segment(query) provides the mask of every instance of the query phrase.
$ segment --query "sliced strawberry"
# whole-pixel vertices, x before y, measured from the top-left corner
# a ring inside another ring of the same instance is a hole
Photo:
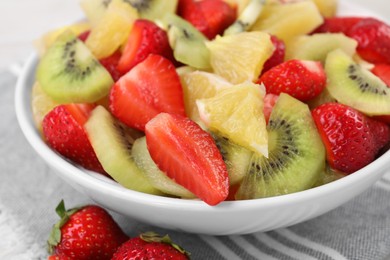
[[[205,0],[198,2],[200,8],[207,22],[209,35],[207,37],[212,40],[216,35],[221,35],[226,28],[228,27],[236,20],[237,16],[236,10],[232,7],[226,2],[222,0]]]
[[[82,166],[87,169],[102,173],[105,173],[97,158],[95,153],[90,143],[87,135],[83,127],[90,113],[93,109],[95,105],[83,104],[68,104],[64,105],[60,105],[56,107],[45,116],[42,123],[43,134],[47,142],[52,148],[65,157]]]
[[[81,41],[85,42],[89,35],[90,34],[90,30],[88,30],[78,35],[78,37]]]
[[[370,119],[368,120],[368,124],[370,128],[370,129],[373,134],[376,145],[377,152],[378,151],[379,151],[390,143],[390,126],[385,123],[375,119]]]
[[[197,29],[204,34],[207,38],[211,39],[214,37],[213,36],[210,31],[209,28],[207,21],[200,6],[197,1],[193,0],[179,0],[178,5],[178,15],[189,22]]]
[[[348,174],[352,173],[362,168],[370,163],[374,160],[380,146],[383,141],[375,141],[376,137],[370,126],[369,118],[355,109],[339,103],[326,103],[314,109],[312,113],[314,120],[327,151],[327,161],[332,168]]]
[[[119,50],[115,52],[110,56],[99,60],[100,63],[105,67],[112,77],[115,83],[122,75],[122,73],[117,69],[118,63],[121,58],[121,53]]]
[[[146,59],[137,65],[120,79],[116,83],[112,88],[110,94],[110,109],[113,115],[124,123],[129,126],[143,131],[146,123],[151,119],[161,112],[166,112],[185,116],[182,86],[178,75],[173,64],[167,59],[159,55],[150,54]]]
[[[197,196],[209,205],[215,205],[223,201],[227,198],[229,191],[229,180],[226,166],[220,153],[211,135],[199,127],[199,125],[187,118],[182,116],[165,113],[161,113],[149,122],[146,126],[146,138],[148,149],[152,158],[163,172]]]
[[[362,17],[331,17],[329,18],[324,18],[324,20],[323,24],[314,31],[314,33],[322,33],[326,32],[333,33],[343,33],[347,35],[349,31],[352,27],[363,19],[366,19]]]
[[[258,81],[259,84],[264,84],[267,93],[270,93],[278,95],[281,93],[286,93],[302,101],[307,101],[319,95],[325,87],[326,83],[326,76],[321,62],[296,60],[289,60],[278,65],[272,68],[261,76]]]
[[[141,19],[135,21],[127,42],[124,48],[122,56],[118,64],[117,69],[123,74],[127,72],[136,65],[142,61],[146,59],[149,54],[158,54],[167,58],[173,61],[173,52],[169,44],[167,33],[159,27],[152,21]]]
[[[275,48],[275,49],[272,55],[265,63],[263,67],[262,73],[264,73],[270,69],[282,63],[284,63],[283,62],[285,58],[285,43],[274,35],[271,35],[271,40]]]
[[[378,64],[375,64],[373,68],[372,67],[371,72],[381,79],[389,88],[390,84],[390,64],[387,64],[382,63]]]
[[[368,19],[363,19],[354,25],[349,31],[347,36],[354,38],[358,42],[357,51],[361,57],[369,62],[376,63],[390,63],[390,26],[376,19],[370,18],[366,18]]]

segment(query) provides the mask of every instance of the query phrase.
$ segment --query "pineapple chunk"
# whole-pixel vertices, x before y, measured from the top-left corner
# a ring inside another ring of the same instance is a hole
[[[121,0],[112,0],[103,16],[95,27],[93,27],[89,36],[87,39],[86,44],[91,51],[98,59],[110,56],[113,53],[126,42],[134,22],[138,17],[138,13],[136,9],[127,3]]]
[[[317,7],[311,0],[307,1],[303,1],[283,4],[266,5],[259,18],[253,26],[251,31],[264,31],[276,36],[281,39],[286,43],[293,38],[300,35],[308,34],[323,23],[323,19]]]
[[[111,1],[93,0],[80,0],[80,5],[86,16],[89,22],[94,26],[98,24],[100,20],[104,15],[104,14],[107,9],[110,2]]]
[[[214,40],[205,44],[210,51],[210,60],[211,66],[214,72],[234,84],[238,84],[247,81],[253,81],[257,80],[265,62],[272,54],[274,50],[274,46],[271,41],[269,33],[261,32],[244,32],[236,34],[228,35],[221,37],[219,36]]]
[[[337,0],[312,0],[317,6],[319,10],[320,13],[325,17],[334,17],[337,11]]]

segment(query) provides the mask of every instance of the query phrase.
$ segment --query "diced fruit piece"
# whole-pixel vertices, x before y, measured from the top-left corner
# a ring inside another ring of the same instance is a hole
[[[32,88],[31,101],[31,105],[33,117],[37,128],[38,128],[41,133],[42,129],[42,123],[43,119],[47,113],[48,113],[55,107],[59,105],[59,103],[54,101],[54,100],[43,91],[39,83],[35,82]]]
[[[318,9],[322,16],[327,17],[331,17],[335,16],[338,8],[338,1],[336,0],[312,0],[316,5]]]
[[[220,136],[217,134],[212,134],[217,146],[220,151],[227,168],[228,174],[229,176],[230,186],[232,186],[240,183],[242,179],[245,175],[248,169],[253,152],[245,148],[230,141],[228,138]]]
[[[147,146],[145,137],[141,137],[136,140],[135,141],[132,148],[131,155],[137,165],[143,172],[143,173],[148,179],[151,184],[152,185],[159,190],[167,194],[183,198],[193,198],[195,197],[192,193],[182,186],[177,183],[172,179],[168,177],[165,173],[161,171],[150,156]]]
[[[310,109],[314,109],[314,108],[326,103],[333,102],[337,102],[335,98],[332,97],[326,87],[325,87],[321,93],[313,99],[310,100],[306,102],[309,106]]]
[[[49,112],[43,119],[42,126],[43,134],[47,143],[56,151],[63,156],[89,170],[103,173],[105,172],[97,158],[86,133],[84,129],[84,126],[87,119],[94,106],[85,104],[68,104],[66,105],[59,105]]]
[[[38,40],[34,43],[35,46],[40,56],[42,56],[51,45],[56,41],[58,37],[64,33],[64,32],[69,31],[75,35],[77,35],[90,29],[90,24],[86,22],[80,22],[78,23],[77,23],[62,27],[49,32],[45,34]]]
[[[100,59],[99,61],[106,69],[109,72],[111,76],[115,83],[122,75],[122,74],[117,68],[119,61],[122,55],[120,51],[117,51],[108,57]]]
[[[298,36],[290,41],[287,47],[286,56],[286,60],[292,59],[311,60],[325,62],[328,53],[334,50],[339,49],[343,50],[347,54],[352,57],[356,52],[357,43],[353,38],[348,37],[341,33],[318,33],[318,34]]]
[[[356,24],[349,31],[347,35],[355,39],[358,43],[357,51],[362,58],[370,62],[375,63],[390,63],[390,26],[381,21],[371,18],[366,18],[368,19],[363,19]]]
[[[240,14],[244,11],[246,7],[250,2],[252,0],[223,0],[232,6],[234,8],[236,8],[238,14]]]
[[[99,23],[108,7],[108,6],[111,2],[111,0],[80,0],[80,5],[86,17],[90,23],[94,26],[95,26]]]
[[[271,41],[269,34],[262,32],[244,32],[242,33],[228,35],[221,37],[217,36],[215,40],[206,43],[207,47],[210,51],[210,63],[215,73],[223,77],[235,85],[246,81],[256,81],[263,68],[264,63],[270,58],[274,50],[274,46]]]
[[[368,125],[374,137],[375,143],[375,147],[376,151],[380,151],[384,147],[388,146],[390,139],[390,126],[385,123],[382,122],[375,119],[370,118],[368,121]]]
[[[325,168],[325,169],[318,180],[314,185],[313,187],[316,187],[327,184],[342,178],[346,176],[345,173],[335,170],[331,168],[327,165]]]
[[[193,0],[179,0],[177,14],[185,20],[190,24],[205,37],[212,39],[208,26],[206,19],[200,6],[197,1]]]
[[[361,17],[341,16],[342,17],[338,16],[337,17],[325,18],[323,24],[317,28],[316,28],[315,32],[318,33],[343,33],[347,36],[349,31],[355,24],[366,18]]]
[[[48,240],[49,254],[55,254],[57,258],[53,257],[48,259],[62,259],[60,260],[75,259],[82,260],[93,259],[110,260],[117,248],[129,238],[126,235],[108,212],[104,209],[96,205],[87,205],[80,207],[66,210],[63,200],[57,207],[56,212],[61,219],[54,225]]]
[[[262,73],[266,72],[267,71],[273,67],[278,65],[282,63],[285,59],[285,45],[283,41],[279,39],[275,36],[271,35],[271,40],[274,46],[274,50],[271,57],[266,61],[263,67]]]
[[[223,78],[211,73],[200,71],[196,71],[184,74],[181,78],[183,88],[184,96],[184,102],[187,116],[191,119],[201,125],[201,122],[196,101],[197,99],[208,98],[212,97],[216,94],[219,89],[229,88],[233,85],[227,81]]]
[[[313,117],[326,148],[327,154],[327,161],[332,168],[347,174],[357,171],[370,163],[374,160],[377,153],[379,144],[376,140],[374,133],[370,128],[370,119],[358,111],[346,105],[338,103],[327,103],[316,108],[312,111]]]
[[[168,235],[163,236],[163,237],[153,232],[148,232],[142,234],[138,237],[131,238],[120,246],[113,256],[111,260],[124,260],[147,259],[162,259],[183,260],[187,260],[189,253],[187,252],[178,245],[172,242]]]
[[[183,98],[183,93],[180,79],[173,64],[168,60],[160,55],[150,54],[146,59],[137,65],[119,80],[115,84],[112,88],[110,94],[110,109],[113,115],[128,126],[138,129],[143,131],[146,123],[151,119],[161,112],[173,113],[185,116],[185,110]]]
[[[381,79],[389,88],[390,84],[390,64],[386,64],[382,63],[383,64],[375,64],[374,66],[371,70],[371,72]]]
[[[37,79],[43,90],[54,100],[61,103],[91,103],[96,101],[107,95],[113,83],[111,76],[103,66],[99,63],[86,46],[71,33],[65,32],[57,40],[47,51],[40,61],[37,68]]]
[[[134,141],[133,130],[125,126],[112,117],[110,113],[106,109],[101,106],[97,106],[92,112],[90,117],[85,125],[88,136],[93,148],[96,153],[97,157],[105,170],[113,179],[126,188],[146,193],[161,195],[162,193],[151,185],[147,178],[134,162],[131,155],[131,148]]]
[[[268,157],[268,137],[266,129],[266,124],[263,112],[263,104],[264,90],[260,86],[250,82],[239,85],[233,86],[229,88],[220,90],[215,96],[210,98],[197,100],[198,109],[202,120],[209,129],[227,138],[233,142],[259,154]]]
[[[200,69],[206,69],[210,68],[210,54],[208,50],[205,45],[207,38],[188,22],[176,15],[172,14],[167,14],[164,18],[164,22],[167,29],[168,37],[170,45],[174,52],[174,58],[178,61],[187,65]]]
[[[274,196],[305,190],[312,187],[319,178],[325,167],[325,149],[312,118],[310,111],[307,105],[288,95],[283,93],[279,97],[271,114],[270,120],[267,126],[267,130],[269,135],[269,158],[253,154],[250,163],[250,167],[241,184],[239,189],[236,194],[236,199],[251,199]]]
[[[293,37],[306,34],[311,32],[320,25],[323,23],[323,19],[316,6],[312,1],[301,1],[300,2],[277,5],[267,5],[265,10],[261,14],[259,18],[250,30],[257,31],[264,31],[276,36],[287,44]]]
[[[216,35],[222,35],[225,29],[231,25],[236,19],[236,10],[234,9],[228,4],[222,0],[203,0],[198,3],[207,23],[209,33],[208,38],[211,39],[215,38]]]
[[[354,62],[351,57],[340,50],[336,50],[328,54],[326,61],[325,69],[328,80],[326,88],[329,92],[331,96],[339,102],[347,105],[369,115],[390,115],[390,90],[385,83],[369,71],[361,67]]]
[[[229,181],[226,166],[220,153],[213,139],[210,134],[200,128],[196,123],[185,117],[165,113],[161,113],[146,124],[146,139],[148,149],[153,160],[159,167],[164,172],[178,183],[190,191],[209,205],[216,205],[225,200],[228,195],[229,187]]]
[[[267,93],[270,93],[278,95],[281,93],[286,93],[302,101],[306,101],[312,99],[320,94],[326,86],[326,76],[323,67],[320,62],[297,60],[289,60],[269,70],[261,76],[258,82],[260,84],[264,84]]]
[[[137,19],[133,26],[119,62],[117,68],[123,74],[127,72],[136,65],[142,61],[146,59],[149,54],[158,54],[167,58],[173,61],[173,55],[172,50],[169,44],[168,39],[167,33],[159,27],[154,23],[148,20],[141,19]]]
[[[107,57],[114,53],[121,46],[126,42],[134,22],[138,17],[137,10],[123,0],[112,0],[108,6],[102,17],[96,25],[92,29],[86,41],[87,46],[95,56],[99,59]]]
[[[224,35],[234,34],[242,32],[247,31],[251,28],[258,18],[263,10],[264,4],[265,6],[265,1],[263,0],[247,0],[245,4],[245,8],[241,11],[242,10],[238,10],[239,14],[239,16],[234,23],[230,26],[224,31]]]

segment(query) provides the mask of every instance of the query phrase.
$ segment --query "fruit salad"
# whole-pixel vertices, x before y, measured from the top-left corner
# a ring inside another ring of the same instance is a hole
[[[32,108],[36,124],[47,144],[62,156],[80,167],[103,174],[129,189],[150,194],[186,199],[199,199],[210,205],[216,205],[227,200],[248,200],[287,194],[305,190],[334,181],[359,170],[372,162],[388,149],[390,141],[390,26],[376,18],[336,16],[338,2],[326,0],[147,0],[143,1],[105,0],[80,0],[86,17],[84,21],[47,33],[39,42],[40,59],[36,72],[36,80],[32,92]]]

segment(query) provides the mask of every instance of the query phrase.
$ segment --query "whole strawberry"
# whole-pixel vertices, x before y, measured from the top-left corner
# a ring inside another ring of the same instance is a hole
[[[381,148],[388,143],[390,139],[389,134],[389,129],[387,125],[378,121],[375,121],[358,111],[345,105],[337,103],[326,103],[316,108],[312,111],[312,115],[327,151],[327,161],[332,168],[348,174],[352,173],[362,168],[372,162]]]
[[[142,234],[138,237],[132,238],[120,246],[113,256],[111,260],[150,260],[154,259],[163,260],[169,259],[174,260],[189,259],[189,253],[184,250],[179,246],[175,244],[174,245],[168,235],[162,237],[155,233],[151,232],[146,233]]]
[[[60,221],[54,225],[48,240],[49,252],[52,255],[50,259],[57,259],[98,260],[111,259],[112,255],[120,245],[128,239],[126,235],[105,209],[95,205],[89,205],[77,208],[66,210],[62,200],[56,209],[57,214],[61,217]]]
[[[90,143],[87,135],[83,127],[88,118],[90,113],[95,106],[88,104],[68,104],[57,106],[46,115],[43,120],[42,125],[43,134],[47,143],[60,154],[87,169],[102,173],[104,174],[105,172],[97,158],[95,153]]]
[[[325,87],[326,83],[326,76],[322,64],[319,62],[298,60],[294,59],[282,63],[272,68],[263,74],[259,79],[257,83],[264,84],[267,93],[271,93],[277,95],[281,93],[286,93],[302,101],[307,101],[319,95]]]

